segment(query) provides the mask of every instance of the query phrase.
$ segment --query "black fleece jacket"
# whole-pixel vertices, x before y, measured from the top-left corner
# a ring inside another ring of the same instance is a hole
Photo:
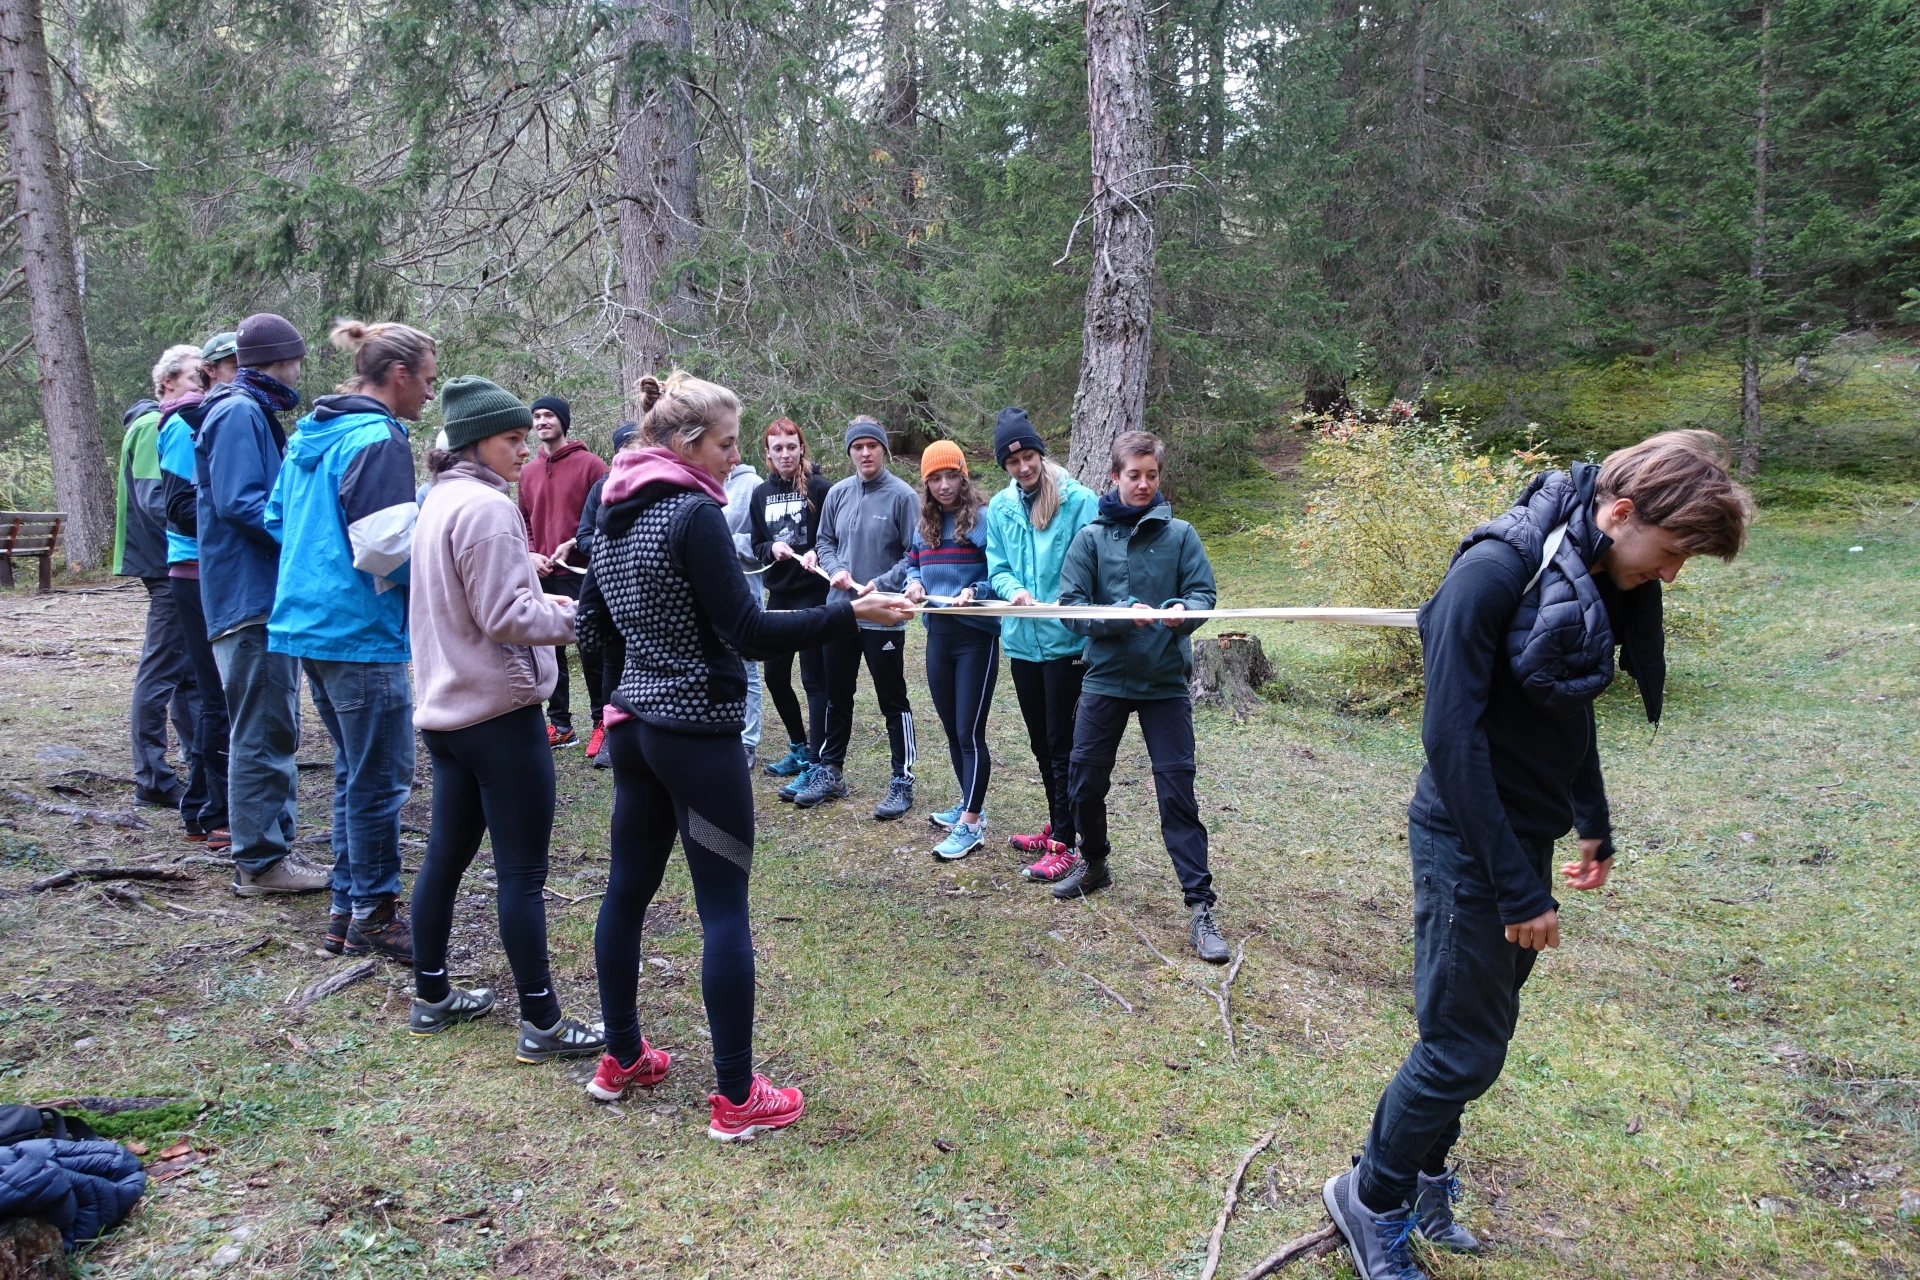
[[[786,610],[815,607],[826,601],[828,582],[789,560],[773,561],[772,543],[784,542],[802,557],[814,547],[822,506],[832,485],[811,466],[805,478],[805,489],[776,475],[761,483],[750,498],[752,552],[761,564],[770,566],[764,574],[769,609]]]

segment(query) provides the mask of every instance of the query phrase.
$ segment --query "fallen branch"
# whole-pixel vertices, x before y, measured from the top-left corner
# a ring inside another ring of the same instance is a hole
[[[83,807],[42,801],[24,792],[8,790],[2,793],[9,799],[21,804],[33,807],[43,812],[135,830],[147,830],[149,824],[132,812],[89,809]]]
[[[127,1112],[151,1110],[171,1105],[183,1100],[175,1097],[141,1096],[131,1097],[64,1096],[35,1103],[35,1107],[58,1110],[84,1110],[97,1115],[113,1115]]]
[[[1251,1162],[1274,1141],[1277,1131],[1268,1131],[1243,1156],[1230,1180],[1221,1211],[1210,1236],[1206,1260],[1200,1273],[1199,1280],[1212,1280],[1218,1268],[1224,1234],[1238,1202],[1240,1190]]]
[[[1247,945],[1256,935],[1250,934],[1239,943],[1233,959],[1217,991],[1203,986],[1214,998],[1220,1010],[1230,1052],[1230,1061],[1237,1063],[1237,1042],[1233,1028],[1230,1011],[1231,987],[1243,964]]]
[[[1093,975],[1074,969],[1049,954],[1048,958],[1065,971],[1094,985],[1119,1005],[1130,1016],[1136,1012],[1134,1006],[1112,987]]]
[[[1339,1248],[1342,1242],[1338,1229],[1330,1219],[1322,1227],[1294,1238],[1240,1276],[1238,1280],[1262,1280],[1295,1261],[1322,1256]]]
[[[310,985],[292,1002],[295,1009],[303,1009],[319,1000],[338,992],[373,975],[377,967],[374,959],[367,959]]]
[[[145,867],[108,867],[104,868],[69,868],[31,884],[29,890],[36,893],[86,880],[91,881],[120,880],[139,880],[181,882],[192,882],[193,877],[170,869]]]
[[[606,890],[595,891],[577,896],[565,894],[558,891],[547,888],[543,891],[550,896],[567,902],[572,905],[598,897],[604,896]]]

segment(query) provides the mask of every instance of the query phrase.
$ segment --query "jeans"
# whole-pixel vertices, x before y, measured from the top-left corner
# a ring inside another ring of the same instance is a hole
[[[400,889],[400,812],[410,793],[415,761],[410,690],[406,663],[364,663],[306,659],[302,661],[316,707],[335,746],[332,844],[335,854],[332,878],[332,911],[363,918],[384,900],[397,896]]]
[[[230,719],[228,821],[232,839],[231,855],[238,868],[255,875],[288,854],[295,831],[297,775],[295,756],[299,741],[299,667],[297,658],[269,651],[266,625],[253,623],[211,641],[224,691]]]
[[[854,699],[863,656],[874,685],[876,697],[887,724],[893,777],[911,781],[917,754],[905,675],[905,632],[862,628],[855,638],[833,641],[823,647],[828,693],[825,741],[818,758],[824,763],[837,768],[843,766],[852,735]]]
[[[1215,903],[1208,860],[1208,834],[1200,819],[1194,790],[1195,746],[1190,699],[1185,697],[1151,700],[1122,699],[1083,691],[1079,700],[1070,770],[1070,792],[1083,855],[1096,862],[1110,855],[1106,804],[1117,748],[1130,714],[1137,714],[1152,765],[1162,836],[1189,906]]]
[[[985,731],[998,676],[1000,646],[998,634],[955,621],[933,617],[927,634],[925,669],[930,691],[945,734],[963,811],[978,813],[982,809],[991,773],[991,757]]]
[[[1489,874],[1453,831],[1410,820],[1408,838],[1414,887],[1415,1006],[1420,1038],[1381,1097],[1357,1174],[1360,1199],[1371,1208],[1387,1212],[1412,1196],[1419,1171],[1437,1175],[1447,1167],[1448,1153],[1460,1134],[1463,1108],[1486,1092],[1499,1077],[1517,1021],[1520,994],[1538,954],[1507,941]],[[1548,881],[1552,842],[1522,839],[1543,885]]]
[[[167,759],[169,711],[184,759],[191,756],[195,738],[194,725],[200,711],[196,682],[185,650],[181,621],[174,602],[172,581],[164,577],[141,578],[150,598],[144,640],[132,693],[131,730],[134,778],[137,786],[148,792],[169,792],[179,787],[178,778]],[[202,794],[192,797],[195,810],[205,805],[204,784]]]
[[[220,674],[207,633],[197,578],[174,578],[170,580],[176,610],[180,620],[184,650],[195,677],[200,711],[195,723],[188,797],[182,806],[183,817],[209,831],[227,826],[229,751],[229,718]],[[191,802],[201,796],[198,808]]]
[[[1033,755],[1044,786],[1052,831],[1050,838],[1072,848],[1076,840],[1069,776],[1078,705],[1087,664],[1078,657],[1064,657],[1042,662],[1010,659],[1009,667]]]

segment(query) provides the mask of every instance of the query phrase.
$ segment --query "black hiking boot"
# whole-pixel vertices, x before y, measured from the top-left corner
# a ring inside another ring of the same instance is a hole
[[[1072,869],[1052,887],[1051,892],[1055,899],[1066,900],[1080,897],[1110,886],[1113,882],[1107,860],[1103,858],[1096,860],[1083,856]]]
[[[1231,957],[1231,950],[1220,932],[1214,919],[1212,905],[1203,903],[1193,905],[1189,933],[1189,939],[1197,954],[1203,961],[1216,964],[1226,963]]]

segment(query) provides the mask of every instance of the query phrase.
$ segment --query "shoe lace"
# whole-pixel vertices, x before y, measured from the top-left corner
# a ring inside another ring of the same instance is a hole
[[[1376,1218],[1375,1225],[1379,1240],[1385,1250],[1388,1263],[1395,1268],[1395,1280],[1423,1280],[1423,1274],[1414,1264],[1411,1252],[1411,1237],[1417,1226],[1417,1218],[1410,1208]]]
[[[1197,931],[1203,934],[1208,933],[1217,933],[1218,931],[1211,908],[1202,906],[1194,912],[1192,919]]]

